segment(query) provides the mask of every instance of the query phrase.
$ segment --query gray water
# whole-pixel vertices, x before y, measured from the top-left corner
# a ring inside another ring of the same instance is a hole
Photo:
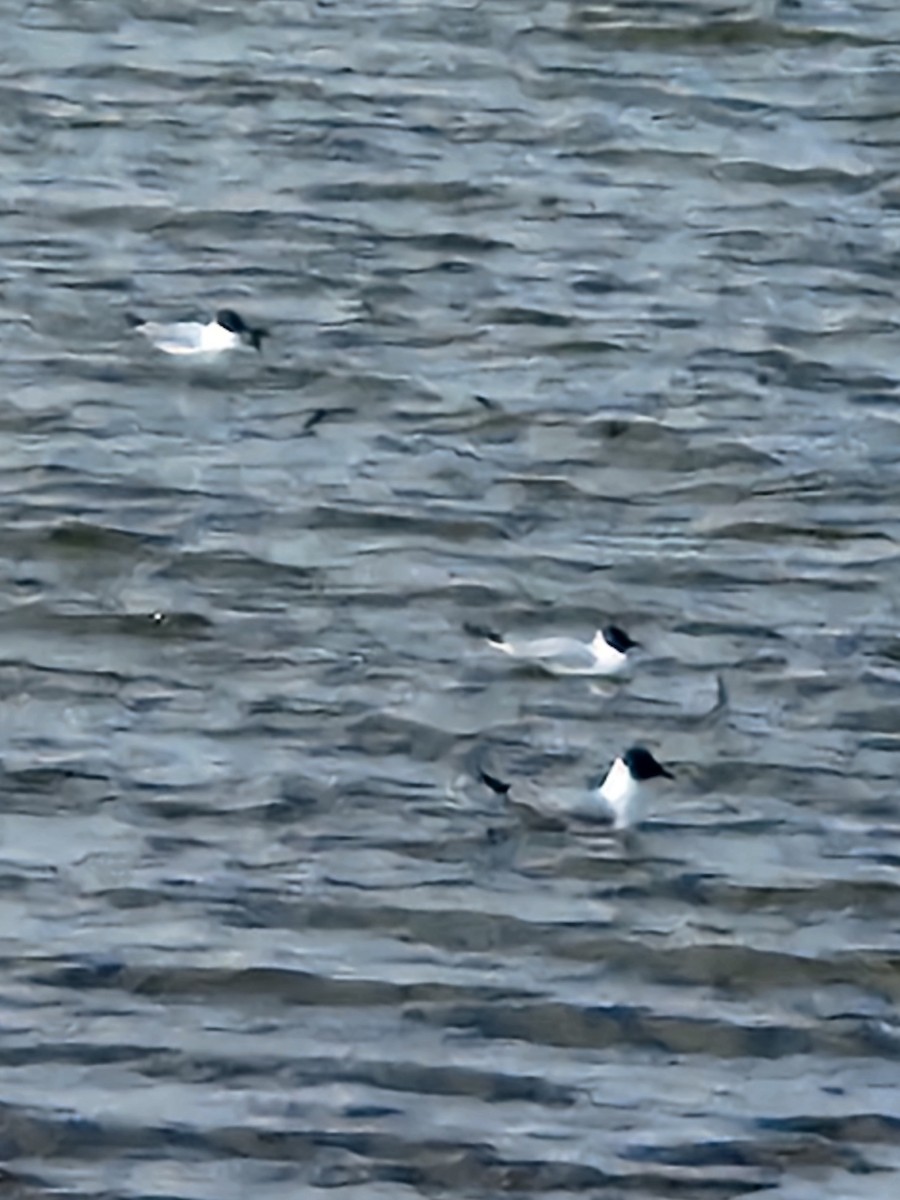
[[[341,2],[43,2],[3,6],[0,693],[2,697],[0,1195],[169,1198],[598,1196],[895,1200],[900,1166],[900,807],[896,784],[899,708],[900,194],[900,11],[895,0]],[[548,794],[581,787],[638,739],[676,770],[643,830],[625,843],[524,819],[478,782],[478,768],[541,780]],[[645,645],[632,681],[613,687],[518,668],[463,631],[472,620],[520,634],[589,634],[616,619]],[[194,369],[164,358],[127,329],[127,311],[168,319],[202,315],[225,303],[272,329],[265,351]]]

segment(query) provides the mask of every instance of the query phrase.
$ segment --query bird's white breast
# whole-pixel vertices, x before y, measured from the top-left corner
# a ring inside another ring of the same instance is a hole
[[[599,670],[607,674],[617,674],[623,671],[627,665],[627,655],[609,644],[601,632],[597,632],[591,643],[591,647]]]
[[[238,335],[214,321],[203,326],[200,341],[200,350],[204,353],[215,353],[229,349],[236,345],[239,340]]]
[[[636,823],[640,818],[640,783],[634,779],[621,756],[615,760],[599,790],[599,794],[611,813],[614,827],[618,829],[626,828]]]

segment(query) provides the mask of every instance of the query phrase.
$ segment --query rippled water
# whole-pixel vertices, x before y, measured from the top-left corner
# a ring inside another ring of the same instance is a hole
[[[367,3],[50,3],[4,6],[2,342],[2,985],[0,1194],[199,1198],[497,1196],[896,1198],[900,1160],[900,833],[895,764],[900,719],[898,346],[900,9],[893,0]],[[678,771],[644,830],[627,844],[521,820],[476,781],[477,766],[579,788],[639,738]],[[633,680],[615,689],[523,671],[464,633],[463,622],[586,636],[603,620],[617,619],[647,647]],[[190,317],[227,303],[273,329],[265,354],[186,370],[129,334],[125,312]]]

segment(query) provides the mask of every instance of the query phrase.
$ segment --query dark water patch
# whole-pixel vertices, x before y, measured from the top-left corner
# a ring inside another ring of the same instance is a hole
[[[561,357],[588,358],[624,351],[628,348],[622,343],[595,337],[572,338],[547,342],[545,346],[546,353]]]
[[[843,528],[833,525],[826,525],[803,528],[796,528],[763,521],[744,521],[726,525],[709,532],[711,536],[734,538],[738,540],[758,540],[769,543],[799,542],[803,543],[816,542],[831,544],[846,541],[877,541],[889,544],[893,541],[879,530],[870,530],[855,528]]]
[[[571,319],[563,314],[532,309],[512,308],[496,308],[484,314],[485,320],[492,324],[499,324],[516,325],[521,324],[541,327],[564,328],[571,324]]]
[[[465,518],[452,511],[442,511],[440,507],[432,504],[427,512],[418,514],[361,508],[357,510],[321,506],[309,514],[309,528],[364,530],[370,539],[403,531],[411,534],[428,533],[455,541],[463,542],[483,537],[505,537],[503,530],[499,524],[489,519],[475,517]]]
[[[741,4],[735,17],[718,19],[701,5],[687,5],[677,15],[682,18],[678,23],[669,23],[670,13],[663,7],[651,4],[641,8],[616,4],[611,7],[576,6],[571,28],[574,37],[602,39],[604,48],[669,54],[690,51],[720,50],[750,51],[796,47],[814,49],[836,43],[842,46],[873,47],[876,43],[858,31],[817,27],[786,21],[768,21],[740,14]]]
[[[721,1059],[778,1059],[822,1055],[840,1057],[880,1056],[885,1053],[891,1040],[861,1021],[847,1021],[839,1028],[813,1030],[799,1025],[780,1024],[774,1021],[761,1026],[690,1017],[665,1016],[625,1005],[572,1009],[558,1005],[546,1004],[525,1006],[495,1005],[489,1008],[433,1008],[422,1015],[423,1019],[451,1027],[468,1029],[489,1040],[519,1040],[541,1045],[594,1050],[610,1047],[644,1048],[655,1053],[683,1056],[710,1054]],[[900,1046],[895,1046],[891,1055],[895,1058]]]
[[[467,204],[471,202],[497,202],[501,198],[493,192],[461,181],[436,183],[414,182],[405,185],[398,182],[373,183],[360,180],[342,187],[332,186],[312,189],[308,198],[315,202],[327,204],[333,203],[379,201],[393,202],[406,200],[431,204]]]
[[[879,1171],[879,1167],[858,1151],[831,1146],[824,1140],[812,1136],[786,1138],[780,1141],[773,1140],[738,1141],[664,1147],[653,1146],[631,1148],[627,1156],[635,1161],[663,1163],[673,1166],[694,1167],[752,1167],[780,1173],[786,1169],[839,1167],[853,1174],[867,1174]]]
[[[830,953],[824,946],[818,956],[793,954],[774,950],[736,950],[709,934],[709,944],[680,948],[676,951],[650,946],[643,950],[633,942],[615,942],[610,938],[574,941],[565,947],[565,956],[614,965],[637,975],[646,971],[648,977],[675,986],[703,985],[722,989],[722,994],[732,996],[766,993],[778,988],[794,988],[800,993],[812,987],[850,985],[892,1004],[897,990],[890,977],[890,969],[880,957],[865,958],[845,953]],[[894,956],[888,953],[886,961],[891,962]]]
[[[304,972],[257,968],[246,971],[210,971],[189,969],[165,971],[150,966],[144,967],[110,963],[83,963],[49,972],[37,971],[33,978],[44,986],[70,988],[80,990],[101,988],[134,993],[141,996],[202,997],[213,992],[235,1000],[253,997],[276,1007],[282,1004],[349,1007],[386,1005],[413,1002],[439,1003],[450,998],[456,989],[433,983],[400,986],[373,979],[329,978]]]
[[[897,1145],[900,1123],[896,1117],[872,1113],[859,1113],[841,1118],[832,1118],[809,1116],[801,1116],[789,1118],[759,1118],[758,1123],[761,1128],[789,1134],[805,1134],[832,1142],[860,1142],[865,1143],[882,1142]]]

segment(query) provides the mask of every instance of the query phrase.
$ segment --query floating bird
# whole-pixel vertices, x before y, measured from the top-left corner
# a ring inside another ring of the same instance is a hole
[[[512,657],[531,662],[556,675],[591,675],[620,676],[630,667],[629,651],[640,645],[619,626],[610,624],[597,631],[590,643],[564,637],[550,637],[534,639],[510,639],[487,628],[467,623],[464,627],[470,634],[486,639],[491,646]]]
[[[268,329],[248,325],[238,313],[231,309],[220,309],[209,323],[195,322],[184,322],[165,324],[145,320],[132,314],[127,314],[128,322],[158,349],[170,355],[185,356],[209,359],[243,344],[251,346],[259,352],[262,347],[262,339],[268,335]]]
[[[505,781],[482,770],[479,777],[496,794],[506,797],[512,802],[556,816],[572,816],[608,823],[618,832],[632,828],[643,821],[647,784],[657,777],[675,778],[670,770],[658,762],[652,753],[643,746],[635,745],[616,758],[600,786],[572,803],[545,801],[541,792],[534,787]]]

